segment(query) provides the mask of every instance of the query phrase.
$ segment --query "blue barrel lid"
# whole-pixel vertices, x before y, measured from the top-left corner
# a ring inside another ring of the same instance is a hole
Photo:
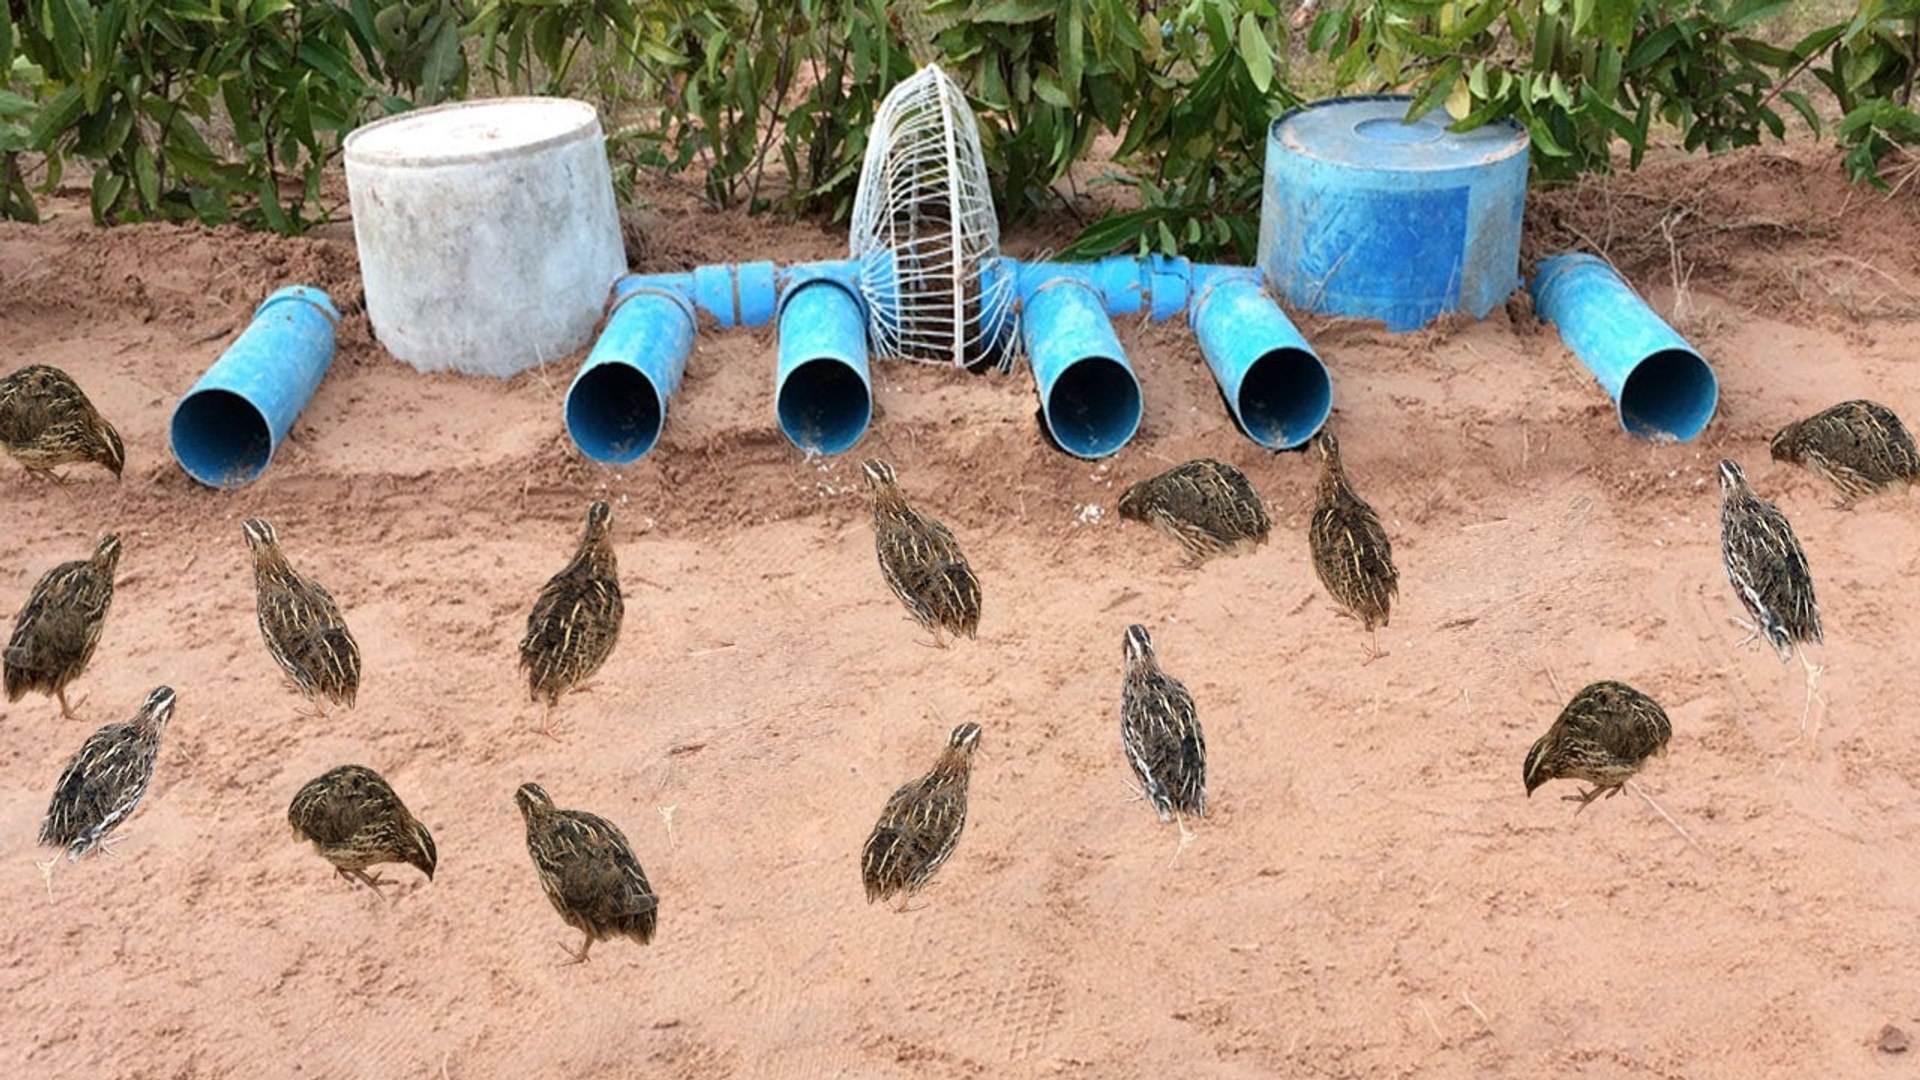
[[[1467,132],[1448,131],[1451,117],[1440,107],[1411,124],[1403,122],[1412,97],[1401,95],[1366,95],[1328,99],[1292,110],[1275,120],[1270,136],[1284,148],[1333,165],[1388,172],[1436,171],[1482,167],[1525,151],[1529,142],[1525,130],[1511,121],[1496,121]]]

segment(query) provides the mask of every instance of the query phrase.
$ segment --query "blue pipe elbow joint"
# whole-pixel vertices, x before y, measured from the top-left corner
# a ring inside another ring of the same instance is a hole
[[[1247,436],[1268,449],[1283,450],[1299,447],[1318,432],[1331,412],[1332,388],[1328,370],[1290,319],[1264,290],[1258,271],[1238,268],[1195,267],[1189,321],[1208,364],[1237,423]]]
[[[861,440],[872,418],[872,401],[866,315],[858,293],[856,265],[850,263],[797,269],[790,276],[778,307],[778,353],[775,389],[777,421],[786,438],[799,449],[830,455],[847,452]]]
[[[612,309],[605,327],[566,393],[564,419],[572,441],[588,458],[603,464],[623,465],[635,461],[655,447],[663,428],[670,399],[682,383],[696,332],[695,307],[680,290],[629,277],[616,285]]]
[[[625,276],[613,287],[606,324],[568,390],[563,413],[570,438],[586,457],[603,464],[624,465],[641,458],[657,444],[665,423],[669,401],[683,381],[700,315],[704,314],[720,327],[761,326],[772,320],[777,293],[776,270],[771,261],[703,267],[684,273]]]
[[[1057,277],[1030,290],[1023,288],[1024,303],[1020,327],[1048,432],[1064,451],[1087,460],[1105,457],[1121,449],[1138,432],[1143,410],[1141,389],[1105,311],[1100,289],[1075,277]]]
[[[1687,442],[1702,433],[1717,407],[1717,378],[1702,356],[1650,308],[1604,260],[1582,253],[1569,253],[1546,258],[1539,265],[1530,287],[1537,316],[1555,325],[1565,344],[1596,377],[1617,406],[1621,426],[1630,434],[1644,438]]]
[[[335,358],[335,330],[340,314],[324,291],[308,286],[288,286],[275,291],[257,309],[250,324],[176,406],[170,422],[170,445],[175,458],[193,480],[227,490],[250,483],[264,471]]]

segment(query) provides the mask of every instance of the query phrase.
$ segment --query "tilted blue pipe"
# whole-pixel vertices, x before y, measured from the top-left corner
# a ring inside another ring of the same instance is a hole
[[[1045,275],[1057,267],[1042,265],[1019,268],[1023,309],[1019,327],[1040,398],[1043,420],[1055,443],[1068,453],[1089,460],[1118,452],[1138,430],[1143,412],[1141,389],[1106,314],[1102,289],[1075,276]]]
[[[1193,269],[1193,297],[1188,307],[1189,322],[1229,408],[1245,435],[1264,446],[1278,450],[1296,448],[1317,433],[1331,412],[1332,386],[1326,367],[1288,317],[1266,291],[1258,270],[1201,266]]]
[[[1717,405],[1717,380],[1710,366],[1692,346],[1657,315],[1604,260],[1582,253],[1568,253],[1547,258],[1539,264],[1531,286],[1536,315],[1555,325],[1564,342],[1599,381],[1616,404],[1623,429],[1638,437],[1687,441],[1699,435],[1710,421]]]
[[[226,489],[242,486],[259,477],[329,369],[335,353],[335,326],[341,316],[328,296],[317,287],[291,286],[274,291],[256,310],[251,323],[176,406],[170,422],[170,445],[175,458],[190,476],[205,485]]]
[[[629,464],[653,449],[665,424],[669,401],[682,382],[692,348],[698,315],[703,313],[721,327],[765,325],[773,316],[777,298],[776,269],[771,262],[703,267],[684,273],[627,276],[614,284],[605,327],[568,390],[563,412],[571,440],[591,459],[606,464]]]
[[[871,420],[872,406],[866,319],[857,284],[857,264],[849,262],[799,267],[785,275],[778,311],[778,353],[775,390],[776,417],[783,434],[798,448],[824,454],[841,454],[859,443]]]

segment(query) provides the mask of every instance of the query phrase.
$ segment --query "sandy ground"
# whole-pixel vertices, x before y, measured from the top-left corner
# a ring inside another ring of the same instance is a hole
[[[1907,497],[1838,512],[1812,478],[1767,461],[1764,438],[1783,422],[1851,395],[1872,395],[1920,422],[1913,337],[1920,237],[1913,201],[1848,191],[1831,155],[1770,153],[1650,168],[1635,180],[1541,198],[1532,215],[1544,243],[1574,232],[1610,249],[1712,357],[1725,389],[1719,418],[1696,444],[1659,446],[1626,438],[1604,396],[1554,338],[1493,319],[1447,333],[1311,325],[1337,380],[1335,418],[1357,486],[1384,513],[1404,576],[1384,659],[1363,668],[1364,633],[1332,611],[1306,559],[1309,459],[1263,452],[1235,432],[1184,329],[1122,327],[1150,402],[1142,436],[1106,463],[1076,462],[1042,445],[1029,381],[887,366],[876,375],[882,415],[859,452],[889,456],[912,495],[957,530],[985,584],[981,640],[941,652],[922,646],[876,571],[856,456],[805,461],[772,426],[770,334],[704,334],[659,450],[627,470],[592,467],[565,443],[557,401],[578,357],[502,383],[413,374],[349,321],[336,367],[263,480],[231,495],[194,486],[166,455],[168,411],[275,284],[308,280],[349,299],[358,287],[350,246],[184,228],[0,227],[0,366],[49,361],[73,371],[128,439],[125,483],[89,471],[64,490],[0,471],[0,615],[9,623],[36,577],[114,528],[126,538],[120,590],[74,724],[41,697],[0,708],[1,1063],[16,1077],[1475,1076],[1839,1077],[1912,1074],[1914,1060],[1876,1048],[1884,1024],[1920,1032],[1911,950],[1920,930],[1920,736],[1912,722],[1918,511]],[[1803,694],[1799,666],[1735,647],[1735,602],[1718,563],[1716,461],[1733,455],[1793,519],[1810,554],[1828,633],[1819,742],[1790,747]],[[590,497],[612,498],[630,601],[624,640],[594,690],[563,703],[564,741],[539,737],[513,658],[533,592],[565,560]],[[561,967],[573,938],[538,891],[511,792],[526,779],[624,826],[663,899],[657,942],[603,944],[587,966]],[[181,694],[154,786],[115,857],[60,866],[48,904],[34,834],[61,764],[95,724],[122,719],[162,681]],[[240,519],[259,513],[340,599],[367,658],[358,708],[302,720],[256,632]],[[1629,793],[1574,816],[1562,783],[1524,797],[1521,758],[1574,688],[1621,678],[1654,693],[1674,719],[1673,750],[1642,777],[1699,849]],[[1117,733],[1122,630],[1148,624],[1167,667],[1194,690],[1211,749],[1212,816],[1176,863],[1173,831],[1127,795]],[[405,867],[392,904],[351,888],[287,831],[285,806],[303,781],[349,760],[380,768],[439,839],[441,872],[431,885]],[[863,902],[857,851],[888,793],[927,766],[958,720],[984,724],[966,836],[934,887],[904,916]],[[1238,462],[1271,502],[1277,534],[1259,554],[1185,572],[1172,545],[1112,514],[1123,484],[1203,452]],[[837,238],[816,228],[669,210],[655,222],[643,269],[732,257],[834,255]],[[1677,276],[1659,225],[1678,236]]]

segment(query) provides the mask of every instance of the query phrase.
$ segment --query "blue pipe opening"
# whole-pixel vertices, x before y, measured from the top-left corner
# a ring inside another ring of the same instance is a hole
[[[1327,369],[1288,317],[1265,291],[1257,272],[1235,268],[1200,267],[1195,272],[1195,298],[1189,309],[1189,320],[1230,411],[1247,437],[1273,450],[1294,449],[1312,438],[1326,421],[1332,406],[1332,385]]]
[[[275,444],[266,415],[244,396],[230,389],[208,388],[194,390],[177,405],[171,421],[170,438],[176,459],[190,476],[204,484],[219,488],[243,486],[262,473],[271,459]]]
[[[612,310],[602,332],[566,394],[564,415],[569,434],[576,446],[591,459],[604,464],[628,464],[654,448],[664,427],[669,400],[681,384],[692,348],[696,325],[693,306],[680,291],[631,277],[616,284]]]
[[[1083,281],[1062,277],[1041,284],[1025,297],[1021,331],[1041,402],[1042,416],[1051,437],[1064,451],[1087,460],[1107,456],[1121,449],[1138,431],[1143,411],[1141,390],[1105,312],[1099,291]]]
[[[1607,262],[1584,253],[1567,253],[1542,260],[1530,286],[1537,315],[1555,326],[1566,345],[1594,375],[1616,403],[1621,427],[1636,437],[1688,441],[1699,435],[1711,420],[1717,405],[1717,379],[1704,358],[1645,303]]]
[[[1618,397],[1622,426],[1637,436],[1651,438],[1669,435],[1683,442],[1696,436],[1709,424],[1717,405],[1717,379],[1705,360],[1691,351],[1669,349],[1649,355],[1630,371]]]
[[[341,316],[323,290],[306,286],[288,286],[274,292],[257,308],[251,323],[176,406],[169,425],[169,444],[178,463],[196,481],[217,488],[232,489],[254,480],[264,471],[331,365],[335,351],[335,326]]]
[[[776,417],[783,433],[797,448],[830,455],[847,452],[861,440],[871,421],[872,405],[865,313],[854,289],[834,277],[798,274],[785,292],[777,313],[779,340],[776,379]]]

